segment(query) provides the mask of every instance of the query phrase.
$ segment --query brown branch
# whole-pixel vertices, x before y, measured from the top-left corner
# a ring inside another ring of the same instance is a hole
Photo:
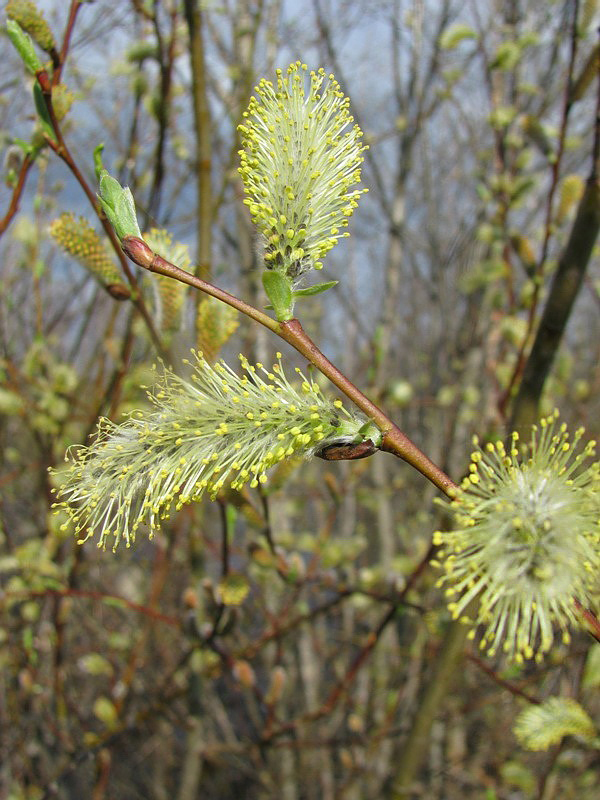
[[[390,419],[383,411],[364,395],[317,347],[306,333],[297,319],[282,322],[278,322],[260,310],[207,282],[190,274],[155,254],[143,240],[136,237],[125,237],[121,243],[124,252],[136,263],[152,272],[171,277],[196,288],[230,305],[266,327],[291,345],[323,374],[378,426],[384,435],[380,449],[393,454],[410,464],[446,494],[456,488],[456,484],[415,445]]]
[[[466,654],[467,659],[477,666],[483,672],[491,678],[495,683],[515,696],[521,697],[531,704],[540,704],[542,701],[538,698],[528,693],[516,686],[512,683],[504,679],[487,664],[487,663],[474,653],[471,652]]]
[[[151,272],[167,276],[180,281],[222,301],[248,316],[276,333],[278,332],[279,323],[264,313],[227,292],[222,290],[210,283],[183,270],[154,253],[144,241],[136,237],[125,237],[121,243],[122,250],[135,263]]]
[[[600,188],[594,167],[581,200],[568,242],[559,262],[531,351],[523,372],[523,376],[513,408],[510,428],[526,430],[538,419],[538,407],[544,385],[565,332],[574,303],[578,295],[600,228]]]
[[[389,418],[382,410],[371,401],[333,364],[328,360],[307,335],[296,318],[280,324],[278,334],[313,364],[339,389],[380,428],[384,435],[380,449],[393,454],[410,464],[446,494],[456,487],[453,481],[418,448]]]
[[[36,157],[27,152],[21,165],[17,182],[13,190],[9,207],[4,217],[0,221],[0,236],[2,236],[9,226],[12,220],[18,211],[19,207],[19,203],[23,192],[29,171]]]
[[[144,301],[137,280],[128,263],[121,249],[119,241],[113,229],[102,210],[93,191],[74,160],[70,151],[65,141],[53,107],[52,98],[52,86],[46,71],[42,70],[36,74],[48,112],[55,138],[45,137],[48,144],[67,166],[79,184],[99,219],[105,232],[109,239],[132,289],[132,299],[146,326],[150,336],[158,352],[166,359],[167,355]]]
[[[77,15],[82,4],[80,0],[72,0],[69,11],[68,18],[63,36],[63,41],[57,61],[54,65],[54,69],[52,77],[52,85],[55,86],[59,84],[63,68],[65,64]]]
[[[76,597],[87,598],[104,602],[106,601],[118,604],[158,621],[177,628],[181,627],[181,620],[162,613],[152,608],[129,600],[123,597],[98,591],[75,589],[76,588],[57,589],[47,588],[42,590],[11,592],[6,592],[3,597],[4,602],[9,598],[24,597],[28,597],[43,598],[48,596],[59,597]]]
[[[565,83],[561,122],[558,137],[558,148],[550,166],[551,172],[550,186],[546,200],[546,208],[543,239],[540,256],[532,276],[534,288],[532,297],[527,316],[527,331],[520,348],[510,380],[498,403],[499,409],[503,417],[513,392],[514,388],[522,377],[526,364],[526,350],[531,340],[531,334],[534,327],[541,291],[543,284],[542,278],[547,258],[553,231],[552,221],[554,200],[560,177],[560,169],[564,152],[570,112],[574,101],[572,89],[577,50],[578,34],[577,30],[578,4],[577,0],[574,5],[570,39],[570,51],[567,78]]]

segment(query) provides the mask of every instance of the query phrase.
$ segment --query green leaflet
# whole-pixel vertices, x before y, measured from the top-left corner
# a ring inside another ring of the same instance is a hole
[[[265,291],[272,305],[278,320],[283,321],[291,319],[293,314],[293,294],[291,286],[291,280],[277,271],[271,270],[263,271],[262,280]]]
[[[108,219],[120,240],[130,235],[142,239],[138,224],[134,199],[129,188],[123,188],[105,169],[101,174],[99,185],[99,200]]]
[[[56,142],[56,138],[52,124],[40,85],[36,82],[33,87],[33,93],[35,106],[43,132],[53,141]]]
[[[6,26],[7,33],[16,50],[17,50],[25,66],[30,73],[34,75],[38,72],[42,71],[43,67],[37,55],[32,39],[21,27],[18,23],[11,19],[8,19]]]
[[[313,296],[320,294],[337,285],[340,281],[334,280],[313,285],[302,289],[294,290],[293,295],[294,298],[298,297]]]

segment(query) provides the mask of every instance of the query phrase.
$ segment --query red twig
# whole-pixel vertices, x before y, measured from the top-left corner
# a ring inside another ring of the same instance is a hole
[[[16,592],[8,592],[3,595],[4,600],[11,598],[12,599],[20,597],[44,597],[48,596],[65,597],[79,597],[102,601],[121,605],[155,620],[162,622],[173,627],[179,628],[181,624],[180,620],[176,618],[162,613],[150,607],[139,604],[116,595],[90,590],[83,590],[71,588],[65,589],[57,589],[47,588],[43,590]]]
[[[13,190],[9,207],[5,215],[0,221],[0,237],[5,232],[18,210],[20,201],[25,185],[27,176],[31,167],[34,162],[34,158],[28,153],[22,162],[17,183]]]

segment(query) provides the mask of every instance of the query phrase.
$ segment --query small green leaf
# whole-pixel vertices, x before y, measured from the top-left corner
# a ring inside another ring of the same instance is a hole
[[[31,143],[17,137],[12,140],[12,145],[17,146],[22,150],[24,156],[33,155],[34,149],[31,144]]]
[[[128,236],[141,238],[141,233],[138,225],[135,204],[131,191],[128,187],[123,188],[105,169],[101,174],[99,185],[100,191],[98,197],[104,211],[119,238],[122,239]]]
[[[493,59],[489,67],[491,70],[496,69],[507,71],[512,70],[519,61],[522,55],[522,49],[517,42],[505,41],[500,44]]]
[[[587,655],[583,679],[583,687],[591,689],[600,687],[600,643],[596,643],[591,645]]]
[[[102,601],[105,605],[121,609],[127,608],[126,602],[122,599],[117,597],[111,596],[102,597]]]
[[[291,319],[293,314],[293,295],[291,285],[291,280],[279,272],[267,270],[262,275],[263,286],[268,297],[271,302],[277,318],[280,322]]]
[[[295,290],[293,292],[293,298],[299,297],[312,296],[320,294],[326,291],[339,283],[336,279],[333,281],[325,282],[301,289]]]
[[[29,72],[34,75],[44,69],[37,55],[32,39],[21,27],[18,23],[11,19],[8,19],[6,26],[7,33],[12,43],[23,61],[25,66]]]
[[[111,176],[106,169],[101,172],[99,183],[100,193],[101,200],[114,210],[117,198],[122,190],[122,188],[118,181]]]
[[[56,138],[52,124],[40,85],[36,82],[34,85],[33,90],[34,101],[39,120],[43,131],[52,141],[56,142]]]
[[[131,191],[128,187],[125,187],[117,199],[115,206],[115,212],[118,223],[115,228],[118,235],[121,239],[127,236],[132,236],[142,238],[141,232],[138,225],[135,204]]]

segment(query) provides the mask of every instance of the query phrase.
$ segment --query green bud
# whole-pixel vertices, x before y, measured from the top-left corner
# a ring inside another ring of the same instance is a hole
[[[123,188],[105,169],[101,174],[99,186],[100,190],[98,197],[102,207],[109,221],[113,227],[120,240],[128,236],[141,238],[141,233],[138,225],[134,199],[129,188]]]
[[[104,143],[102,142],[97,145],[94,149],[93,153],[95,174],[98,182],[100,182],[102,175],[106,171],[102,162],[102,154],[104,147]]]

